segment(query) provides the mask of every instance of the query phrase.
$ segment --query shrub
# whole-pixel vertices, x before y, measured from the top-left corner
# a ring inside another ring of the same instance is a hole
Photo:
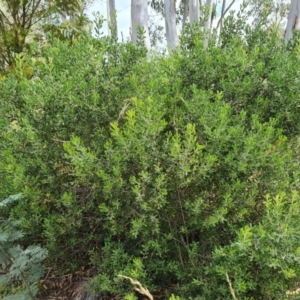
[[[295,191],[289,194],[281,193],[273,197],[267,195],[264,202],[265,206],[265,213],[260,223],[256,225],[247,225],[240,229],[235,239],[230,245],[220,248],[216,248],[213,254],[214,268],[210,269],[211,273],[217,274],[215,278],[224,278],[227,271],[232,277],[234,289],[240,299],[259,299],[263,294],[265,299],[284,299],[287,290],[296,290],[299,277],[299,239],[299,194]],[[256,268],[256,272],[252,271]]]
[[[279,38],[277,32],[271,30],[267,32],[260,28],[251,28],[247,23],[241,33],[223,37],[227,43],[216,48],[213,44],[207,50],[199,39],[197,33],[189,33],[183,39],[181,45],[182,49],[178,57],[178,70],[175,74],[176,78],[181,78],[181,90],[184,98],[189,98],[192,92],[189,87],[194,85],[199,89],[209,90],[214,93],[223,92],[223,100],[231,105],[236,113],[246,109],[249,118],[253,114],[258,115],[260,121],[265,122],[273,118],[277,119],[277,126],[284,129],[284,135],[291,136],[299,134],[299,88],[300,72],[298,67],[299,63],[299,45],[296,35],[290,44],[298,44],[293,48],[287,47],[284,40]],[[223,32],[229,34],[233,26],[242,26],[234,18],[231,22],[227,21]],[[188,47],[185,45],[193,45]]]
[[[0,82],[3,100],[0,105],[2,110],[0,151],[1,194],[11,194],[21,190],[26,200],[19,203],[9,212],[2,213],[12,219],[23,217],[22,227],[27,233],[26,243],[33,244],[40,238],[49,252],[48,264],[60,264],[61,271],[76,270],[82,265],[92,264],[99,271],[90,286],[96,292],[109,292],[121,297],[128,289],[127,283],[117,278],[118,273],[141,281],[152,291],[164,290],[185,298],[198,296],[207,299],[232,299],[225,274],[228,274],[239,297],[259,299],[281,295],[299,278],[295,214],[291,212],[298,202],[298,196],[292,194],[289,199],[290,190],[298,188],[298,162],[295,158],[295,148],[287,137],[295,137],[298,132],[297,89],[296,50],[287,50],[270,36],[255,47],[246,42],[248,38],[253,40],[253,31],[244,38],[233,37],[231,46],[211,46],[204,50],[201,41],[193,40],[194,45],[168,57],[153,57],[151,63],[147,62],[144,49],[127,44],[120,45],[107,38],[96,40],[86,37],[69,46],[57,40],[45,47],[32,63],[33,75],[31,80],[11,74]],[[278,200],[291,215],[290,219],[284,219],[284,212],[276,207]],[[287,227],[291,227],[280,240],[276,240],[278,234]],[[275,226],[271,216],[278,210]],[[276,281],[271,281],[275,269]]]

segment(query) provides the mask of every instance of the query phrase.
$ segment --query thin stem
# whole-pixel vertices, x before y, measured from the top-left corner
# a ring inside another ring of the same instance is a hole
[[[231,294],[234,300],[238,300],[235,294],[234,290],[232,286],[232,284],[228,275],[228,273],[226,273],[226,279],[228,283],[230,291]]]

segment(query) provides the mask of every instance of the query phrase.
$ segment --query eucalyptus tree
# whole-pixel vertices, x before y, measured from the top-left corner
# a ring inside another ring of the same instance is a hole
[[[233,5],[236,1],[237,0],[232,0],[228,6],[227,7],[227,3],[226,0],[224,0],[222,1],[221,14],[217,24],[216,28],[219,29],[219,33],[220,32],[222,31],[223,23],[225,17],[228,12],[232,7]]]
[[[190,23],[193,24],[194,22],[198,22],[200,19],[200,7],[199,0],[189,0],[189,11]]]
[[[187,18],[189,14],[189,7],[191,7],[191,4],[189,4],[188,0],[184,0],[181,1],[182,13],[182,31],[184,30]],[[189,1],[193,1],[191,0],[189,0]],[[198,3],[200,2],[198,1],[197,1]]]
[[[206,35],[204,42],[204,46],[207,47],[209,38],[210,36],[212,24],[212,20],[213,4],[214,1],[212,0],[206,0],[206,9],[207,11],[206,16],[206,20],[204,26],[204,28]]]
[[[179,45],[179,41],[176,24],[176,5],[174,1],[175,0],[164,0],[164,7],[165,19],[166,35],[168,48],[169,50],[173,50]]]
[[[117,37],[117,20],[116,7],[115,0],[107,0],[107,16],[109,27],[109,34],[116,39]]]
[[[259,26],[263,28],[268,29],[272,27],[279,31],[283,32],[286,25],[288,14],[290,4],[288,0],[248,0],[246,2],[248,11],[248,15],[252,20],[252,24],[255,26]]]
[[[216,3],[212,0],[208,0],[204,3],[198,0],[182,0],[177,3],[173,0],[163,0],[163,4],[161,0],[151,0],[149,3],[154,10],[158,13],[162,14],[165,19],[165,26],[168,49],[171,50],[175,49],[179,42],[177,27],[177,24],[181,22],[182,31],[184,28],[187,20],[189,17],[189,22],[192,26],[195,22],[199,22],[203,18],[207,18],[203,29],[207,31],[209,36],[212,26],[213,13]],[[205,46],[208,42],[207,40],[204,42]],[[224,17],[227,11],[226,9],[224,16]]]
[[[300,30],[300,0],[291,0],[290,8],[288,16],[287,24],[285,32],[285,40],[288,41],[293,35],[293,30]]]
[[[204,27],[206,30],[210,30],[212,25],[212,19],[213,3],[215,1],[211,0],[206,0],[206,8],[207,12],[206,21]]]
[[[147,1],[143,0],[132,0],[131,3],[131,41],[135,44],[137,43],[138,39],[138,35],[139,27],[142,31],[143,29],[144,42],[147,49],[150,50],[151,45],[150,42],[149,32],[148,25],[148,5]]]

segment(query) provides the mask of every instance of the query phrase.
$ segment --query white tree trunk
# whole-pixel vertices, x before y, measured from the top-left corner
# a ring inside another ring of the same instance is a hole
[[[285,40],[288,41],[291,37],[292,39],[293,31],[294,30],[300,30],[300,0],[291,0],[290,10],[289,12],[287,24],[285,32]]]
[[[148,26],[148,5],[146,0],[132,0],[131,3],[131,41],[135,44],[137,43],[138,33],[138,27],[141,27],[144,31],[144,42],[147,49],[150,50],[151,44],[150,45],[150,40]]]
[[[206,20],[204,28],[209,31],[211,30],[211,24],[212,26],[211,22],[212,12],[213,4],[213,0],[206,0],[206,5],[208,9],[209,13],[208,12],[207,20]]]
[[[205,38],[204,43],[204,47],[206,47],[208,46],[208,42],[210,35],[212,23],[211,20],[212,16],[213,0],[206,0],[206,5],[208,9],[208,14],[207,19],[204,26],[205,33],[207,36]]]
[[[191,26],[194,22],[198,22],[200,18],[200,13],[199,0],[189,0],[189,8],[190,22]]]
[[[117,24],[116,13],[116,9],[115,0],[107,0],[107,11],[108,29],[108,35],[113,37],[116,38],[117,38]]]
[[[178,46],[179,42],[176,25],[176,20],[175,1],[173,0],[164,0],[165,21],[166,29],[167,43],[169,51],[173,50]],[[146,0],[144,1],[147,2]]]

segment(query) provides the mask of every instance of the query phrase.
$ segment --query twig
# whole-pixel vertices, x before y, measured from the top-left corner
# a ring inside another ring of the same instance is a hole
[[[62,140],[53,138],[50,139],[50,140],[55,143],[66,143],[67,141]]]
[[[122,116],[123,116],[130,104],[130,101],[129,103],[128,98],[125,102],[125,104],[123,108],[121,110],[118,117],[117,121],[119,121]]]
[[[227,273],[226,274],[226,278],[229,285],[229,288],[232,296],[234,300],[238,300],[236,296],[233,287],[232,289],[232,284],[229,277]]]
[[[129,280],[133,286],[134,285],[135,285],[134,289],[141,294],[146,296],[147,297],[151,300],[154,300],[153,296],[151,294],[147,288],[144,288],[140,282],[131,278],[127,276],[122,275],[118,275],[118,277],[124,278]]]

